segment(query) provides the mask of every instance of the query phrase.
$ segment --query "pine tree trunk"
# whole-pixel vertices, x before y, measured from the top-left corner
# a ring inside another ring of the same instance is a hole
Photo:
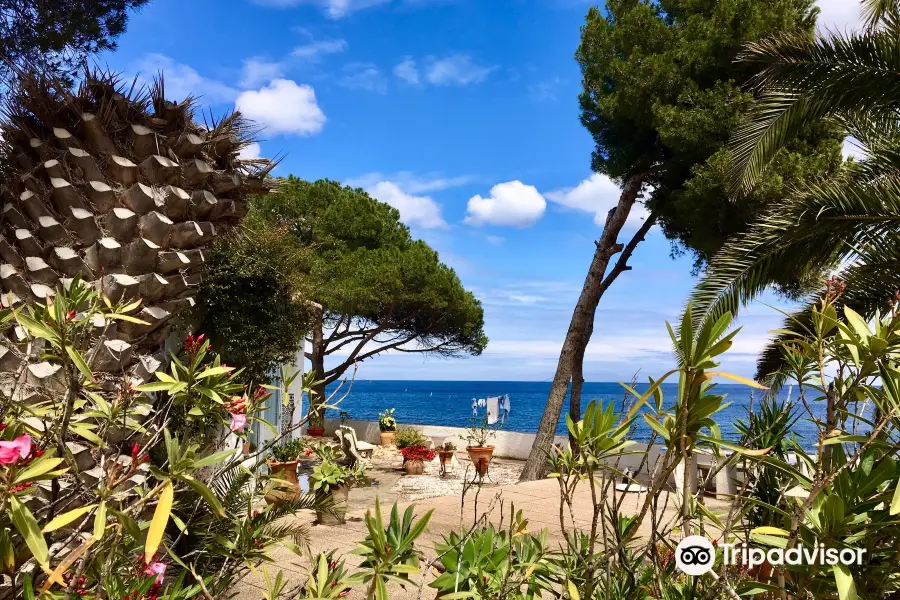
[[[574,311],[560,355],[556,372],[533,446],[519,480],[528,481],[539,479],[545,474],[547,457],[552,446],[569,383],[573,376],[575,363],[582,360],[587,345],[592,334],[594,317],[603,289],[604,276],[611,257],[623,249],[622,244],[617,243],[618,236],[627,219],[643,185],[646,174],[639,174],[631,177],[624,187],[616,207],[608,217],[599,241],[582,290]]]

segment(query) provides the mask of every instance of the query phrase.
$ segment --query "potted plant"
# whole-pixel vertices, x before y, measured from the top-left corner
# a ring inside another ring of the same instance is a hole
[[[401,453],[404,459],[404,469],[407,475],[421,475],[424,471],[424,461],[429,461],[433,460],[435,456],[435,452],[423,445],[409,446],[401,449]]]
[[[442,472],[445,471],[450,464],[457,448],[453,442],[446,441],[436,450],[440,459],[440,463]]]
[[[490,427],[487,422],[486,414],[483,418],[476,421],[473,417],[472,424],[467,430],[466,439],[468,444],[466,449],[470,459],[474,465],[478,475],[483,477],[487,473],[489,464],[496,446],[488,445],[488,440],[496,434],[495,430]]]
[[[326,525],[336,525],[344,523],[347,509],[347,501],[351,485],[362,476],[364,466],[360,463],[352,470],[329,459],[323,459],[321,463],[313,468],[310,478],[313,493],[320,499],[330,500],[325,507],[316,510],[318,524]]]
[[[394,415],[395,409],[391,407],[390,409],[386,409],[379,414],[380,441],[382,446],[389,446],[394,444],[396,436],[397,423]]]
[[[398,449],[402,450],[404,448],[416,446],[427,446],[426,439],[418,430],[408,427],[397,430],[395,443]]]
[[[293,500],[299,495],[300,489],[297,474],[297,467],[300,455],[304,452],[304,444],[299,440],[289,440],[272,447],[266,461],[271,478],[277,479],[265,497],[270,504],[277,504]]]

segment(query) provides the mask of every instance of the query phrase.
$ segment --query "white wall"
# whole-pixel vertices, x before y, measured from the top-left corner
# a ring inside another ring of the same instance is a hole
[[[527,459],[535,440],[535,434],[500,430],[490,442],[495,446],[494,456],[523,460]],[[664,447],[657,445],[653,447],[646,463],[638,474],[647,444],[637,443],[628,449],[628,453],[619,458],[618,466],[619,470],[627,468],[645,478],[651,473],[661,455],[660,449]],[[465,447],[465,428],[426,425],[402,424],[402,428],[412,428],[424,433],[431,433],[448,436],[444,441],[452,441],[462,451]],[[358,439],[375,444],[380,443],[380,430],[376,421],[347,420],[345,424],[355,429]],[[328,419],[325,426],[327,435],[333,435],[340,423],[338,419]],[[568,436],[555,436],[554,443],[560,444],[564,447],[568,446]]]

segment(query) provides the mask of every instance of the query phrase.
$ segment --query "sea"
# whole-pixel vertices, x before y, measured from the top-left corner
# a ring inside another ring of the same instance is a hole
[[[512,409],[501,429],[518,432],[535,432],[538,427],[551,386],[550,382],[486,381],[356,380],[351,388],[348,381],[331,402],[343,398],[338,408],[327,412],[327,418],[339,418],[339,410],[348,413],[347,419],[374,421],[385,408],[394,408],[398,423],[466,427],[472,423],[472,399],[509,394]],[[752,393],[756,395],[754,406],[758,406],[763,392],[738,384],[717,384],[715,393],[726,394],[725,403],[731,404],[714,416],[725,439],[735,440],[740,437],[733,424],[739,419],[747,422]],[[620,411],[626,393],[621,384],[612,382],[586,382],[582,388],[582,411],[591,400],[602,401],[604,405],[613,402]],[[816,441],[816,429],[807,416],[798,420],[793,431],[804,446]],[[651,437],[652,431],[643,419],[637,418],[634,440],[645,441]],[[664,404],[671,405],[677,393],[677,383],[665,383],[661,385]],[[557,434],[567,433],[565,418],[560,418]],[[824,405],[813,403],[813,411],[824,416]],[[635,385],[639,392],[647,391],[649,383]],[[790,391],[788,387],[781,392],[781,398],[786,398]],[[568,397],[563,409],[563,415],[568,411]],[[483,416],[486,409],[481,407],[478,415]],[[335,391],[335,385],[329,387],[329,393]]]

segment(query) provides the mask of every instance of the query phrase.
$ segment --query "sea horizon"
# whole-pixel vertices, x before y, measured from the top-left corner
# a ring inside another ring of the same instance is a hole
[[[467,427],[472,422],[472,400],[508,394],[512,403],[508,420],[502,426],[503,430],[531,433],[537,430],[551,385],[550,381],[478,380],[400,380],[356,379],[351,389],[347,384],[333,401],[345,396],[338,409],[327,411],[327,418],[339,418],[339,411],[347,412],[352,420],[376,421],[381,410],[392,408],[401,427],[405,424],[433,425]],[[741,384],[717,384],[719,392],[726,395],[724,404],[731,403],[715,416],[725,439],[734,440],[740,436],[734,425],[738,419],[746,421],[752,394],[757,404],[762,396],[762,392]],[[601,400],[606,404],[611,401],[615,402],[617,411],[621,410],[627,391],[617,382],[585,382],[582,392],[581,406],[582,410],[593,400]],[[807,442],[815,439],[815,426],[802,418],[794,426],[794,433]],[[635,439],[641,441],[649,440],[652,432],[643,419],[636,419]],[[664,404],[668,404],[677,394],[677,382],[661,384]],[[556,433],[566,434],[565,419],[561,416]],[[649,388],[649,382],[638,382],[634,388],[640,392]],[[790,391],[786,386],[778,395],[784,400]],[[337,389],[337,383],[328,387],[329,395]],[[562,414],[568,412],[568,397],[564,403]],[[478,414],[483,417],[485,409],[481,407]]]

